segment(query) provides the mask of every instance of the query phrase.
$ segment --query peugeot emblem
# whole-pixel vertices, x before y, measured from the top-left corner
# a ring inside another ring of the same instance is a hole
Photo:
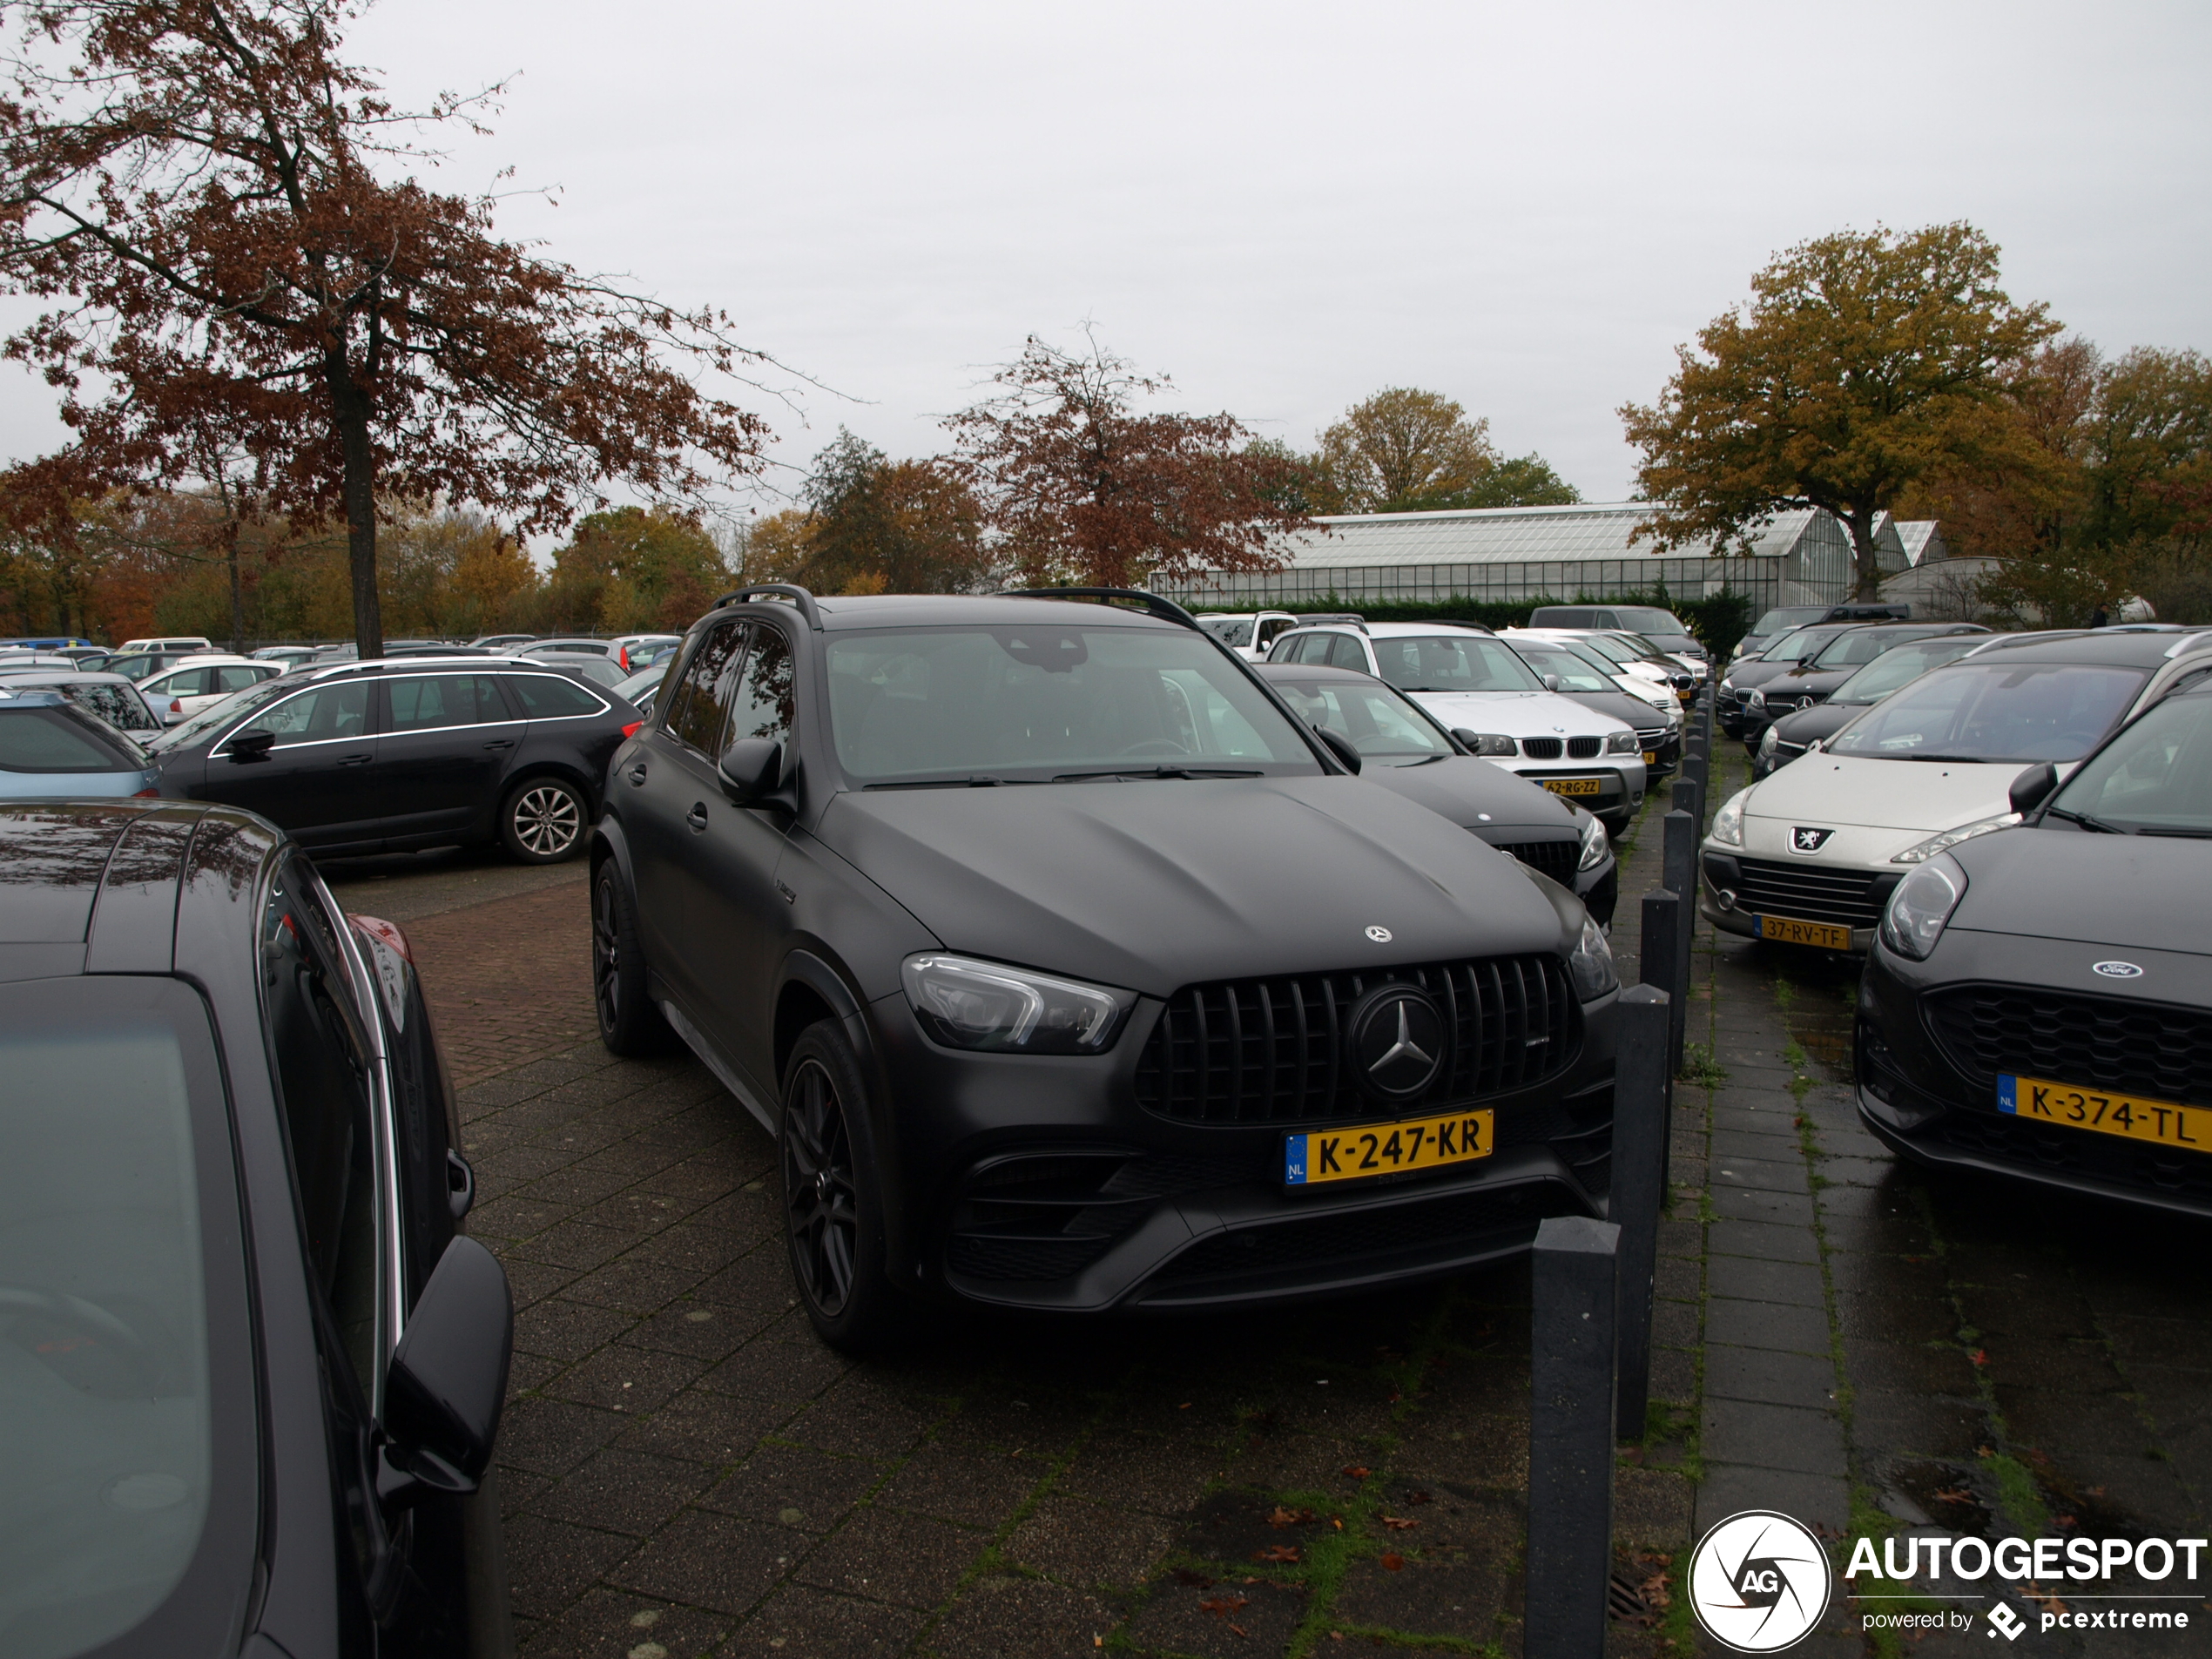
[[[1415,985],[1392,984],[1378,988],[1356,1006],[1348,1026],[1360,1085],[1371,1096],[1387,1102],[1409,1101],[1428,1089],[1444,1063],[1447,1027],[1433,1001]]]
[[[2116,979],[2131,979],[2141,977],[2144,971],[2139,965],[2121,961],[2103,961],[2093,964],[2092,971],[2101,976]]]
[[[1377,943],[1390,943],[1393,936],[1390,929],[1379,925],[1371,925],[1365,929],[1366,936],[1371,941]]]
[[[1797,826],[1792,828],[1790,851],[1799,853],[1817,853],[1835,832],[1828,828]]]

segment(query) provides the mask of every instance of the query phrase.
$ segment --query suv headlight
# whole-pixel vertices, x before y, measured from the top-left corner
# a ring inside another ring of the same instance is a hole
[[[1602,822],[1593,815],[1585,814],[1581,833],[1581,847],[1578,871],[1588,871],[1599,866],[1609,853],[1609,838]]]
[[[911,955],[901,964],[901,978],[909,1002],[927,1035],[947,1046],[980,1051],[1061,1055],[1099,1053],[1109,1048],[1136,997],[1133,993],[1058,979],[996,963],[934,953]]]
[[[1641,740],[1634,729],[1608,733],[1606,751],[1608,754],[1641,753]]]
[[[1513,758],[1519,752],[1514,738],[1500,734],[1462,732],[1455,733],[1465,746],[1476,755],[1486,758]]]
[[[1749,707],[1764,707],[1765,704],[1765,694],[1763,689],[1754,688],[1745,700]]]
[[[1884,944],[1894,952],[1915,961],[1925,960],[1934,948],[1949,918],[1968,886],[1965,871],[1948,857],[1939,853],[1906,876],[1892,894],[1880,925],[1879,935]]]
[[[2016,825],[2021,820],[2020,813],[2007,813],[1974,821],[1931,838],[1893,857],[1892,862],[1902,864],[1921,864],[1966,840]]]
[[[1763,760],[1769,759],[1774,754],[1778,745],[1778,727],[1770,724],[1765,730],[1760,740],[1757,751],[1757,758]]]
[[[1580,1001],[1587,1002],[1618,987],[1619,981],[1609,945],[1595,922],[1586,916],[1579,941],[1568,958],[1569,974]]]
[[[1747,788],[1732,796],[1715,814],[1710,831],[1711,837],[1717,844],[1741,847],[1743,843],[1743,826],[1745,802],[1750,792]]]

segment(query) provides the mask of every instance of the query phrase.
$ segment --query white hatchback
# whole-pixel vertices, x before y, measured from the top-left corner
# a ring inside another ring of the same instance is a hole
[[[1641,740],[1630,725],[1546,688],[1511,647],[1487,630],[1457,624],[1374,623],[1302,628],[1279,637],[1270,652],[1270,662],[1320,664],[1356,670],[1384,679],[1425,707],[1474,752],[1586,807],[1618,836],[1642,801],[1647,780]]]
[[[287,664],[227,655],[193,656],[138,683],[138,691],[165,725],[173,725],[233,694],[283,673]]]
[[[2122,722],[2176,687],[2212,676],[2212,631],[2128,632],[2115,630],[1994,641],[1965,659],[1933,669],[1873,705],[1791,765],[1732,796],[1716,813],[1701,852],[1700,913],[1722,932],[1850,952],[1869,948],[1891,894],[1911,869],[1959,842],[2017,823],[2011,792],[2063,776]]]

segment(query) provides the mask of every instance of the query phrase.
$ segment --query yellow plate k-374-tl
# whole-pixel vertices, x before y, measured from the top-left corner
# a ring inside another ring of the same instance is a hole
[[[1286,1134],[1284,1144],[1284,1180],[1286,1186],[1305,1186],[1439,1168],[1486,1157],[1494,1152],[1494,1110],[1484,1109],[1340,1130]]]
[[[1534,780],[1550,792],[1566,796],[1595,796],[1602,791],[1603,780],[1596,778],[1540,778]]]
[[[2024,1121],[2050,1123],[2184,1149],[2212,1151],[2212,1109],[2081,1088],[2026,1076],[2001,1075],[1997,1088],[1999,1110]]]

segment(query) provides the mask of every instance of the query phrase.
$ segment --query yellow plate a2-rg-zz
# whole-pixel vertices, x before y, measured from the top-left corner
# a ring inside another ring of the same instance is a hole
[[[1565,778],[1554,779],[1540,778],[1533,779],[1547,790],[1558,794],[1571,796],[1594,796],[1602,792],[1604,780],[1595,778]]]
[[[2055,1124],[2187,1150],[2212,1150],[2212,1109],[2161,1100],[2080,1088],[2045,1079],[2007,1074],[1998,1078],[1998,1109],[2022,1121]]]
[[[1284,1180],[1287,1186],[1305,1186],[1445,1167],[1486,1157],[1494,1150],[1494,1112],[1489,1108],[1339,1130],[1286,1134],[1284,1144]]]

